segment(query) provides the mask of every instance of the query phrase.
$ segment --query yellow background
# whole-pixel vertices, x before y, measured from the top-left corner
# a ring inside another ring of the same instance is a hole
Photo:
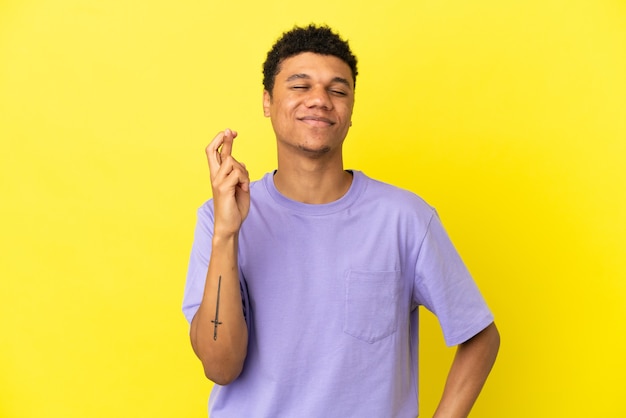
[[[261,65],[267,50],[280,33],[296,24],[328,23],[349,39],[360,61],[353,128],[346,144],[346,166],[415,191],[436,207],[495,313],[503,341],[497,365],[474,410],[474,417],[623,417],[626,338],[626,3],[619,0],[486,0],[294,1],[2,0],[0,12],[0,417],[204,417],[210,387],[190,347],[180,306],[197,207],[211,195],[203,148],[216,132],[228,126],[239,131],[235,152],[256,178],[275,167],[274,142],[270,125],[261,110]],[[445,348],[434,318],[425,314],[422,331],[422,416],[432,416],[453,351]]]

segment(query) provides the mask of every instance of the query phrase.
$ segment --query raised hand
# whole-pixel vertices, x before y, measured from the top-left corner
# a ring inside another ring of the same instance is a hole
[[[250,193],[249,188],[250,184],[249,175],[244,164],[235,160],[232,155],[233,142],[238,132],[227,129],[218,134],[205,149],[209,167],[213,194],[215,221],[214,236],[228,237],[237,234],[249,211],[250,203]]]

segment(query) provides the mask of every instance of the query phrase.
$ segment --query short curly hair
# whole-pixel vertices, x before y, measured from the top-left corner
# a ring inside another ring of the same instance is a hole
[[[263,65],[263,81],[264,89],[268,91],[271,97],[275,81],[275,77],[279,72],[282,61],[288,58],[304,52],[311,52],[323,55],[332,55],[344,61],[350,68],[352,72],[354,85],[356,85],[357,67],[357,58],[352,52],[347,41],[345,41],[328,27],[324,25],[318,26],[311,24],[305,27],[300,27],[296,26],[289,31],[283,33],[267,54],[266,60]]]

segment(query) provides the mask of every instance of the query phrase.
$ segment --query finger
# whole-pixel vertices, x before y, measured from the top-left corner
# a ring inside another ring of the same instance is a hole
[[[236,171],[244,172],[247,176],[248,172],[244,164],[239,162],[233,156],[223,157],[221,165],[217,173],[216,180],[222,180],[231,174],[231,172]]]
[[[237,170],[236,174],[237,176],[237,185],[235,191],[236,195],[238,195],[242,192],[248,193],[250,189],[250,183],[249,176],[246,170],[244,169],[242,170]]]
[[[219,153],[220,155],[220,159],[222,160],[226,157],[231,156],[232,152],[232,148],[234,139],[237,135],[237,132],[227,128],[224,132],[223,142]]]
[[[238,163],[240,167],[241,173],[238,186],[245,192],[249,192],[250,181],[249,174],[249,173],[244,163]]]
[[[209,167],[211,178],[214,178],[222,163],[220,154],[219,153],[219,148],[222,144],[224,139],[224,132],[219,132],[213,140],[209,144],[205,149],[205,151]]]
[[[222,198],[231,196],[236,198],[243,193],[249,193],[250,185],[249,174],[240,164],[232,164],[232,157],[225,161],[225,162],[220,169],[218,175],[212,182],[214,197],[217,200]]]

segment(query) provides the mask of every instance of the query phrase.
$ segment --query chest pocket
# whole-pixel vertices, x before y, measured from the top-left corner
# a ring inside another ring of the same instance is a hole
[[[399,301],[401,290],[401,276],[399,271],[349,271],[345,281],[345,311],[343,332],[368,343],[373,343],[389,336],[397,330],[400,306]]]

